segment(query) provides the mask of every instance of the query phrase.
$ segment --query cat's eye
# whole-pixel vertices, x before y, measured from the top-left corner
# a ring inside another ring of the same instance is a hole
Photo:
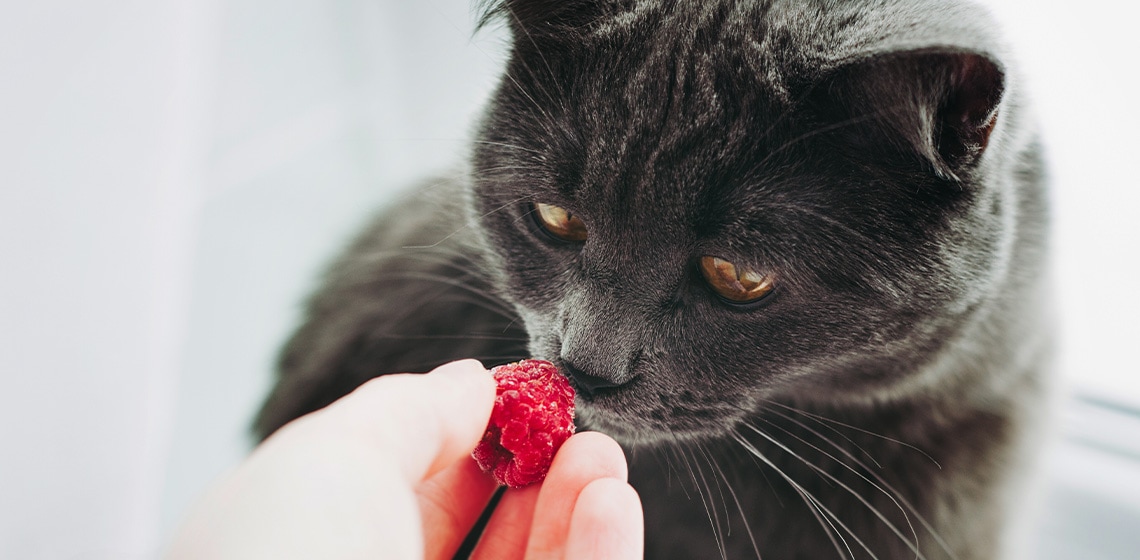
[[[577,242],[585,241],[587,237],[587,229],[582,220],[565,209],[550,204],[534,203],[536,219],[540,226],[552,235],[563,240]]]
[[[734,303],[747,303],[757,301],[769,293],[774,288],[774,277],[743,266],[738,266],[732,262],[718,257],[705,255],[700,258],[700,269],[705,279],[717,294]]]

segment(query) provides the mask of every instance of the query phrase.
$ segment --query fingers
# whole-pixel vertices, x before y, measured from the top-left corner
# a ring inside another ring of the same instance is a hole
[[[560,448],[545,480],[540,484],[521,489],[508,490],[498,505],[472,557],[477,560],[564,558],[572,514],[580,492],[598,478],[609,478],[623,484],[628,474],[624,454],[616,442],[601,433],[587,432],[574,435]]]
[[[424,530],[425,558],[429,560],[452,558],[465,537],[489,501],[497,486],[494,480],[482,472],[474,460],[469,455],[420,484],[416,491]]]
[[[476,360],[464,360],[447,364],[425,375],[387,375],[369,381],[347,396],[314,415],[313,421],[337,423],[335,433],[360,437],[392,457],[401,469],[408,483],[414,485],[470,454],[482,435],[489,420],[495,397],[495,383],[492,376]]]
[[[536,505],[542,485],[536,484],[522,489],[508,489],[500,500],[471,557],[474,560],[520,560],[525,556],[530,526],[532,522]]]
[[[571,518],[565,553],[565,559],[592,558],[614,560],[630,560],[641,559],[644,554],[644,523],[641,503],[636,492],[628,483],[612,478],[605,478],[591,482],[580,493]]]
[[[298,421],[291,431],[305,433],[331,444],[333,440],[346,441],[357,448],[371,450],[376,464],[372,471],[382,478],[380,471],[388,471],[414,492],[422,523],[425,558],[450,558],[494,492],[495,483],[480,471],[469,455],[486,428],[494,402],[496,382],[477,360],[465,360],[444,365],[425,375],[404,374],[383,376],[370,381],[328,407]]]
[[[604,478],[617,479],[623,483],[627,480],[627,467],[624,454],[618,444],[608,436],[593,431],[573,435],[556,454],[549,474],[543,483],[536,503],[526,555],[527,560],[562,559],[566,557],[566,545],[570,530],[571,516],[580,493],[593,481]]]

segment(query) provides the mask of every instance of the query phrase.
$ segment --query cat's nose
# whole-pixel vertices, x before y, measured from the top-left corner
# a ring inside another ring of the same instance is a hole
[[[570,377],[575,388],[579,393],[583,393],[587,396],[592,396],[598,391],[604,389],[619,387],[622,383],[603,377],[593,375],[586,372],[567,361],[563,361],[563,365],[566,372]]]

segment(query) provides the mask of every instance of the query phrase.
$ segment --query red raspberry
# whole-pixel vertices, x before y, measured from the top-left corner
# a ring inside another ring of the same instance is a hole
[[[574,392],[567,381],[550,362],[539,360],[524,360],[520,362],[495,367],[491,371],[497,382],[497,395],[488,427],[481,441],[473,451],[473,456],[482,470],[491,475],[501,484],[517,489],[545,479],[556,451],[574,432]]]

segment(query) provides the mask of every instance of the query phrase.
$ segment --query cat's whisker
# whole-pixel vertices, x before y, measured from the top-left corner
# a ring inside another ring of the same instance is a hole
[[[515,313],[510,309],[500,304],[494,295],[453,277],[425,272],[390,272],[373,275],[368,282],[364,282],[359,285],[382,284],[391,280],[415,280],[438,283],[444,286],[462,290],[485,299],[472,299],[471,303],[507,319],[516,317]],[[421,306],[429,304],[438,300],[433,298],[423,298]],[[442,292],[435,294],[436,298],[445,294]]]
[[[757,559],[762,560],[758,545],[756,541],[747,516],[736,492],[724,471],[717,462],[706,453],[706,457],[710,465],[721,478],[728,489],[731,496],[740,514],[743,525]],[[726,517],[728,515],[726,510]]]
[[[530,103],[544,118],[539,124],[544,128],[548,128],[547,123],[555,122],[551,115],[547,112],[545,108],[540,104],[534,98],[515,78],[511,73],[509,67],[502,75],[513,84],[515,90],[526,98]],[[542,153],[536,150],[535,153],[539,153],[542,159]],[[523,63],[525,68],[525,60]]]
[[[523,146],[504,142],[481,140],[472,140],[473,143],[488,145],[522,151],[529,152],[535,154],[542,155],[541,151]]]
[[[378,283],[382,284],[394,280],[412,280],[433,282],[441,286],[434,294],[426,294],[419,298],[415,306],[407,308],[403,313],[391,318],[391,324],[400,324],[432,304],[453,300],[471,304],[504,319],[514,320],[518,317],[512,310],[508,308],[490,293],[452,277],[426,272],[392,272],[374,275],[369,283]],[[465,298],[461,295],[447,291],[451,289],[459,289],[477,297]]]
[[[699,480],[694,476],[694,482],[700,495],[708,517],[713,529],[720,556],[722,560],[727,560],[727,552],[725,539],[720,521],[719,513],[714,502],[711,488],[709,487],[695,455],[695,453],[692,457],[695,469],[699,476]],[[687,449],[680,447],[683,453]]]
[[[831,519],[837,517],[808,491],[802,487],[796,486],[795,490],[809,506],[809,509],[824,528],[840,556],[844,560],[848,558],[854,559],[854,554],[848,542],[839,529]],[[842,549],[838,546],[842,542]],[[834,539],[838,538],[838,542]],[[846,549],[846,553],[842,552]]]
[[[797,204],[776,204],[771,207],[791,213],[807,215],[841,231],[845,235],[844,240],[857,239],[863,242],[863,249],[877,252],[882,243],[857,230],[853,227],[821,212],[814,207],[801,202]]]
[[[753,168],[758,169],[762,169],[772,158],[786,150],[803,141],[822,134],[847,127],[863,123],[877,119],[887,114],[897,111],[897,108],[889,108],[856,116],[820,127],[792,138],[782,144],[774,150],[765,155]]]
[[[465,258],[469,257],[462,252],[450,247],[444,246],[437,247],[411,248],[407,247],[379,250],[373,250],[366,253],[362,253],[356,260],[379,260],[394,256],[413,256],[422,258],[426,261],[428,257],[441,257],[437,262],[443,263],[454,258]]]
[[[699,478],[699,489],[702,499],[716,535],[722,560],[727,560],[726,540],[725,539],[723,526],[721,522],[720,513],[716,505],[716,501],[711,487],[708,483],[695,451],[686,447],[686,449],[691,457],[693,465]]]
[[[476,334],[464,335],[414,335],[392,334],[370,334],[369,338],[392,340],[458,340],[456,341],[468,340],[503,341],[522,342],[528,341],[528,337],[514,337]]]
[[[532,198],[533,194],[528,193],[509,200],[507,202],[480,215],[478,219],[483,219],[491,216],[518,203]],[[469,222],[468,227],[472,224]]]
[[[463,172],[459,171],[451,171],[453,172],[443,173],[434,180],[429,183],[419,185],[413,189],[406,189],[398,193],[394,199],[392,204],[396,204],[422,196],[428,192],[435,191],[453,184],[457,181],[462,180]]]
[[[767,422],[774,428],[778,429],[815,450],[848,470],[869,484],[889,499],[902,514],[910,532],[913,540],[909,540],[873,506],[860,494],[825,471],[817,467],[812,467],[826,477],[834,479],[874,513],[915,553],[917,558],[923,558],[918,547],[919,539],[914,526],[911,521],[909,509],[918,515],[913,507],[904,508],[896,498],[894,489],[890,492],[857,470],[828,452],[813,444],[798,435],[775,423]],[[844,451],[832,442],[826,440],[838,449]],[[866,467],[860,464],[865,469]]]
[[[665,479],[667,487],[671,487],[671,478],[674,473],[673,465],[668,456],[662,453],[660,447],[634,447],[628,450],[630,455],[629,462],[632,464],[638,462],[638,456],[645,452],[652,456],[661,471],[666,473]]]
[[[693,485],[693,489],[696,490],[701,500],[702,504],[704,504],[704,499],[694,470],[686,454],[685,454],[683,446],[679,445],[675,447],[678,453],[678,457],[680,458],[688,473]],[[707,505],[706,507],[706,513],[708,514],[710,526],[712,523],[711,513],[707,513]]]
[[[872,476],[878,484],[870,481],[863,475],[844,463],[836,460],[870,483],[899,506],[900,501],[928,532],[940,547],[953,559],[957,558],[953,551],[933,526],[906,498],[903,494],[896,489],[881,475],[870,468],[852,453],[824,435],[787,414],[772,409],[772,412],[793,423],[826,442]],[[833,427],[817,419],[811,418],[821,425],[832,430],[844,438],[870,458],[870,454]],[[790,409],[810,417],[809,413],[788,407]],[[909,515],[904,511],[909,526],[910,522]],[[871,458],[879,470],[883,468]],[[795,436],[806,444],[812,445],[799,437]],[[912,533],[916,533],[915,528],[911,526]],[[827,453],[817,448],[821,453]],[[916,542],[918,537],[914,534]]]
[[[402,248],[411,250],[416,249],[429,249],[437,247],[466,229],[474,226],[478,222],[475,220],[469,220],[469,221],[451,233],[431,244],[425,245],[417,245],[405,246]],[[502,205],[491,210],[481,215],[480,219],[486,218],[525,199],[530,198],[530,195],[523,195],[507,202]]]
[[[778,504],[781,508],[786,507],[783,501],[780,497],[771,480],[767,475],[762,465],[754,454],[750,452],[747,452],[743,455],[748,458],[759,473],[764,479],[769,488],[772,492]]]
[[[762,141],[767,140],[770,135],[794,113],[793,111],[783,111],[768,126],[758,137],[758,141]],[[812,89],[808,88],[795,99],[791,104],[793,106],[798,106],[803,104],[813,93]]]
[[[804,502],[809,511],[819,524],[842,560],[855,557],[853,552],[843,536],[824,512],[829,510],[821,504],[811,494],[771,461],[758,448],[733,429],[731,437],[753,456],[759,459],[788,483]],[[846,548],[847,554],[843,553]]]
[[[388,249],[380,251],[371,251],[362,255],[360,259],[375,260],[383,260],[390,257],[394,257],[415,259],[439,264],[472,276],[480,277],[484,274],[484,270],[480,268],[477,261],[471,260],[471,255],[447,245],[426,247],[399,247],[399,249]]]
[[[659,448],[653,448],[653,454],[657,459],[659,463],[664,462],[666,476],[665,477],[667,488],[672,488],[673,478],[675,476],[679,476],[680,473],[670,455],[662,452]]]
[[[695,484],[695,479],[692,475],[691,469],[688,469],[688,465],[683,460],[679,451],[683,445],[681,441],[672,430],[667,427],[667,440],[669,444],[661,447],[667,449],[672,457],[676,458],[680,463],[684,464]],[[675,472],[678,476],[678,480],[679,486],[685,495],[686,499],[691,500],[693,499],[681,475],[683,474],[680,468],[674,468]]]
[[[492,299],[481,290],[476,290],[479,292],[475,296],[464,294],[458,294],[450,292],[442,294],[432,301],[437,303],[442,302],[450,302],[467,303],[491,312],[504,319],[516,320],[517,316],[510,308]],[[473,287],[469,292],[476,291]],[[504,333],[508,329],[504,329]]]
[[[435,265],[461,273],[456,279],[467,278],[475,279],[480,281],[488,275],[477,263],[464,261],[465,257],[462,253],[442,247],[423,250],[396,249],[371,252],[358,258],[356,265],[359,265],[361,261],[379,261],[397,258],[423,262]],[[346,286],[362,286],[370,284],[368,280],[352,282]],[[384,268],[397,268],[394,266],[388,265]]]
[[[856,532],[845,524],[840,517],[833,512],[804,488],[786,475],[772,463],[761,455],[762,459],[766,461],[769,465],[777,470],[788,482],[804,492],[807,497],[830,518],[829,525],[837,524],[865,551],[870,555],[873,560],[877,560],[877,556],[864,541],[860,538]],[[760,435],[783,449],[810,467],[814,467],[811,463],[806,461],[780,443],[769,435],[753,426],[746,425],[751,429]],[[844,543],[852,557],[855,557],[842,534],[837,531],[837,535]],[[755,449],[749,442],[748,448]]]
[[[776,401],[764,399],[765,402],[799,413],[823,423],[825,422],[836,425],[866,434],[913,450],[921,454],[940,470],[942,469],[941,465],[932,457],[928,453],[917,447],[906,442],[877,433],[814,413],[797,409]]]
[[[757,427],[750,424],[743,425],[773,444],[817,473],[845,490],[871,512],[916,554],[920,560],[927,560],[915,543],[908,540],[903,534],[884,514],[857,491],[828,472],[805,458],[774,437]],[[852,534],[854,538],[862,544],[858,537]],[[836,519],[837,523],[843,525],[840,520]]]
[[[795,424],[823,441],[853,462],[876,479],[881,484],[891,491],[892,495],[887,497],[896,497],[904,503],[916,516],[920,516],[915,508],[911,507],[902,495],[895,490],[876,472],[852,453],[832,439],[791,416],[777,410],[770,410],[771,413]],[[832,459],[839,464],[843,466],[870,483],[866,476],[833,456],[785,428],[774,423],[768,423],[778,428],[800,441]],[[845,435],[822,423],[823,427],[828,427],[862,453],[874,464],[876,469],[882,470],[882,465],[875,460],[873,456],[862,447]]]
[[[817,418],[810,417],[810,413],[785,404],[779,405],[783,408],[788,411],[804,415],[818,424],[823,427],[842,438],[861,453],[865,457],[878,469],[883,469],[882,465],[862,446],[853,440],[848,436],[829,424],[823,422]],[[775,410],[771,410],[771,412],[791,421],[809,431],[816,432],[800,422],[785,414]],[[829,438],[821,434],[816,434],[822,439],[830,443],[838,449],[843,449],[838,444]],[[772,404],[779,404],[774,401],[766,401]],[[872,471],[868,467],[867,471]]]
[[[526,36],[546,68],[551,79],[550,82],[554,84],[556,88],[559,88],[556,92],[558,96],[551,96],[549,91],[542,90],[546,96],[548,101],[557,102],[564,113],[566,109],[565,103],[566,95],[560,88],[560,80],[550,65],[541,48],[530,32],[529,26],[523,24],[514,13],[508,8],[507,10]],[[545,81],[535,74],[528,64],[526,64],[525,57],[519,57],[520,62],[522,62],[524,67],[531,75],[535,82],[541,85]]]
[[[486,277],[486,272],[473,262],[464,262],[467,256],[455,250],[444,247],[439,247],[425,250],[394,249],[367,253],[357,260],[369,260],[376,261],[385,260],[391,257],[399,257],[439,265],[445,268],[459,272],[469,277],[478,279]],[[363,285],[367,282],[358,282],[351,285]]]
[[[724,516],[726,532],[728,536],[732,536],[731,517],[728,508],[728,503],[723,490],[718,480],[714,475],[713,468],[714,461],[708,452],[703,443],[697,442],[694,446],[695,452],[700,453],[701,456],[709,466],[709,476],[712,480],[712,485],[706,483],[706,487],[715,485]]]
[[[804,227],[810,228],[822,237],[827,236],[832,238],[834,246],[844,246],[848,254],[857,255],[860,263],[874,271],[874,273],[865,275],[867,282],[871,283],[873,288],[891,297],[897,298],[906,293],[906,289],[900,282],[896,273],[884,264],[891,262],[891,257],[884,252],[884,243],[871,237],[807,204],[787,204],[771,203],[766,205],[777,211],[800,215],[820,221],[820,226],[812,226],[809,219],[804,219]],[[833,234],[828,228],[836,230]]]
[[[517,224],[522,220],[533,216],[537,210],[536,208],[531,208],[531,209],[523,213],[516,219],[511,222]]]
[[[508,79],[516,91],[526,98],[530,103],[539,113],[544,118],[540,119],[533,119],[531,124],[536,124],[540,127],[550,136],[559,133],[554,127],[558,120],[549,112],[545,106],[541,105],[527,89],[512,75],[509,67],[502,75]],[[540,151],[536,151],[539,161],[545,161],[546,156],[544,152]],[[525,61],[520,59],[524,68],[532,77],[534,74],[526,64]],[[543,89],[542,94],[550,100],[549,94]],[[541,83],[541,79],[536,81]]]
[[[695,478],[692,473],[691,469],[688,468],[688,465],[678,451],[679,447],[675,438],[667,448],[671,453],[673,457],[677,459],[679,463],[685,466],[688,473],[695,483]],[[692,497],[686,485],[679,475],[679,477],[680,487],[684,493],[686,498],[691,501]],[[678,475],[684,474],[678,467],[677,472]]]
[[[508,171],[534,171],[538,169],[538,167],[521,165],[506,165],[502,166],[482,168],[477,169],[477,175],[484,177],[499,175],[504,176],[510,176],[510,174],[499,172]]]
[[[510,322],[502,329],[502,332],[506,332],[519,321],[519,317],[516,315],[517,316],[511,318]]]

